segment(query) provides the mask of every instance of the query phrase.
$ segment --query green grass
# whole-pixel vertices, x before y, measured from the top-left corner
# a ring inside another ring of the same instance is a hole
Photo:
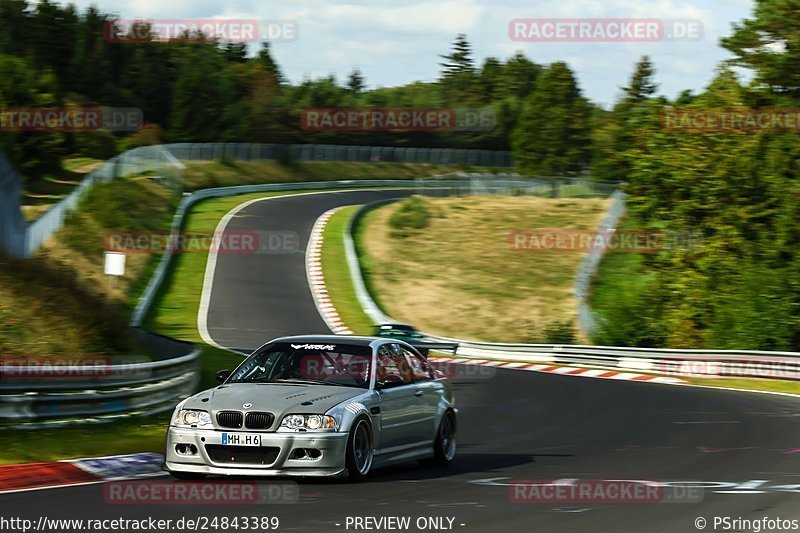
[[[800,382],[794,381],[769,380],[753,379],[708,379],[702,378],[684,377],[685,380],[693,384],[714,387],[719,387],[773,392],[780,392],[800,395]]]
[[[643,272],[644,255],[637,253],[630,253],[618,252],[605,254],[592,281],[589,299],[589,305],[601,318],[606,316],[607,311],[614,307],[621,294],[633,296],[642,294],[644,288],[651,278]],[[619,226],[620,230],[636,231],[642,229],[632,216],[625,216]]]
[[[356,334],[367,335],[372,332],[373,321],[365,314],[358,301],[351,279],[344,246],[344,237],[349,221],[360,206],[350,206],[337,211],[328,221],[323,234],[323,244],[321,250],[321,260],[324,277],[329,296],[343,322]]]
[[[366,289],[378,307],[382,310],[386,309],[380,293],[375,288],[373,274],[378,267],[377,263],[373,259],[366,251],[366,245],[365,241],[366,237],[367,229],[375,224],[374,220],[378,211],[374,209],[365,214],[353,229],[356,254],[362,271],[362,275]],[[330,293],[332,287],[327,287]]]
[[[74,158],[65,159],[62,163],[63,169],[69,172],[73,172],[86,166],[104,162],[102,160],[93,158],[85,157],[76,157]]]

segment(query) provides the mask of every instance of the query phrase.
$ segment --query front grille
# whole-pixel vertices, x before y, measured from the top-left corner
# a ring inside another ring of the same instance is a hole
[[[234,464],[272,465],[276,460],[280,451],[280,447],[261,447],[218,445],[206,444],[205,448],[211,460],[216,463]]]
[[[246,414],[245,423],[245,427],[249,429],[268,429],[272,425],[274,418],[271,413],[261,412],[251,412]]]
[[[221,427],[230,428],[241,428],[243,421],[243,413],[236,411],[222,411],[217,414],[217,422]]]

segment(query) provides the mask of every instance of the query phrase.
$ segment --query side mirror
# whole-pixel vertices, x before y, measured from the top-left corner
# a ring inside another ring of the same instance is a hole
[[[377,382],[377,388],[381,390],[395,387],[405,384],[401,376],[391,374],[386,376],[382,379]]]
[[[232,374],[231,370],[224,369],[226,370],[221,370],[216,373],[215,377],[218,381],[223,382],[228,379],[228,377]]]

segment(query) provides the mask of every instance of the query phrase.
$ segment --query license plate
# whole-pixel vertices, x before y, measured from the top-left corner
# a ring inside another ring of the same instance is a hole
[[[249,446],[261,446],[261,435],[257,434],[237,433],[230,433],[222,432],[222,445]]]

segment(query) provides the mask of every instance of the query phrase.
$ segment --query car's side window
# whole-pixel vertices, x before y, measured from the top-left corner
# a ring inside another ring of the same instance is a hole
[[[412,372],[414,381],[423,381],[432,379],[432,370],[428,361],[423,357],[404,348],[401,348]]]
[[[385,345],[378,349],[377,357],[378,363],[378,373],[377,377],[378,381],[386,381],[389,376],[396,376],[397,383],[408,384],[412,382],[412,378],[410,370],[403,356],[397,354],[391,349]]]

